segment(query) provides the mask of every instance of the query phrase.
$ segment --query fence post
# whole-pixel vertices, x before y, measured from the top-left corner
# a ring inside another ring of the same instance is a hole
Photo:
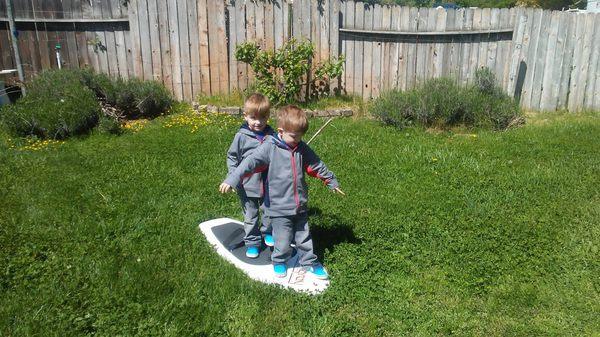
[[[292,36],[293,32],[293,1],[295,0],[288,0],[290,1],[286,1],[288,8],[288,25],[287,30],[288,28],[288,39],[290,39],[293,35]],[[285,45],[285,40],[284,43]]]
[[[7,14],[9,22],[10,35],[13,49],[15,56],[15,61],[18,73],[19,79],[23,84],[25,81],[24,76],[23,67],[21,61],[18,43],[17,40],[18,36],[18,32],[16,28],[12,6],[12,0],[5,0],[7,9]],[[24,97],[26,95],[26,91],[24,85],[20,89]]]

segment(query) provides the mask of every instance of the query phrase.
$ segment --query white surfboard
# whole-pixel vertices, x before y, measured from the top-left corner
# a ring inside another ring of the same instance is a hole
[[[287,263],[287,276],[283,278],[276,277],[273,271],[271,259],[271,248],[264,245],[261,248],[261,252],[258,258],[252,259],[245,256],[245,246],[243,246],[243,240],[244,234],[243,223],[229,218],[220,218],[200,223],[199,228],[209,242],[214,248],[218,254],[246,273],[250,278],[268,284],[275,284],[301,292],[306,292],[312,294],[318,294],[324,291],[329,285],[329,281],[316,278],[310,272],[306,272],[298,263],[299,253],[296,253]]]

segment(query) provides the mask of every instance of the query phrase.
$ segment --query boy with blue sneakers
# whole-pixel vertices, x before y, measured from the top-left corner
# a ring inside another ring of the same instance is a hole
[[[299,261],[300,265],[319,279],[328,279],[328,273],[318,261],[313,251],[313,245],[308,223],[308,187],[305,180],[305,173],[321,179],[332,191],[343,194],[335,176],[326,166],[306,143],[302,142],[302,138],[308,128],[308,120],[304,111],[296,106],[291,105],[282,108],[278,115],[278,125],[277,132],[254,151],[252,155],[243,160],[219,187],[220,193],[226,193],[239,184],[242,177],[249,173],[261,171],[268,167],[267,182],[264,199],[265,211],[271,222],[275,243],[272,258],[275,275],[279,277],[285,277],[287,273],[286,261],[292,257],[293,250],[290,244],[295,241],[296,248],[303,252]]]
[[[244,102],[244,122],[236,134],[227,154],[228,175],[232,173],[243,160],[251,155],[256,148],[265,141],[267,137],[273,134],[273,130],[267,123],[270,112],[270,104],[267,98],[260,94],[253,94]],[[254,173],[235,183],[244,216],[244,226],[245,234],[244,241],[246,248],[246,257],[255,258],[259,256],[262,237],[261,233],[265,235],[265,244],[272,247],[274,243],[268,218],[262,211],[262,227],[259,221],[259,211],[263,202],[264,182],[265,176],[261,173]]]

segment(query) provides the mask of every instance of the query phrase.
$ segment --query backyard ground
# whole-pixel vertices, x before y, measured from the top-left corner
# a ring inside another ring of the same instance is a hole
[[[235,194],[221,195],[216,190],[226,173],[225,153],[240,121],[179,115],[163,117],[151,122],[132,124],[123,136],[97,134],[60,143],[29,143],[0,134],[0,336],[130,335],[185,336],[424,336],[434,335],[519,336],[597,335],[600,330],[600,259],[600,116],[596,114],[549,114],[529,116],[525,126],[504,132],[472,131],[435,132],[419,129],[399,130],[366,120],[336,119],[311,145],[337,175],[347,198],[332,194],[318,181],[311,180],[310,220],[318,254],[332,275],[330,288],[320,296],[303,295],[253,281],[217,255],[198,231],[197,223],[217,217],[242,218]],[[324,121],[312,120],[309,137]]]

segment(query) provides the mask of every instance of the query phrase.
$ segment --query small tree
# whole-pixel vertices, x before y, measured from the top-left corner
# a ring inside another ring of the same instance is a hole
[[[256,43],[249,42],[238,45],[235,52],[236,59],[250,65],[255,73],[257,90],[265,95],[275,104],[290,102],[299,99],[299,94],[303,85],[309,84],[312,89],[312,95],[318,95],[328,92],[331,81],[342,75],[344,59],[343,55],[336,59],[330,59],[313,67],[311,61],[314,55],[314,47],[309,41],[298,42],[294,39],[289,39],[278,51],[263,51]],[[311,83],[306,83],[309,78]]]

